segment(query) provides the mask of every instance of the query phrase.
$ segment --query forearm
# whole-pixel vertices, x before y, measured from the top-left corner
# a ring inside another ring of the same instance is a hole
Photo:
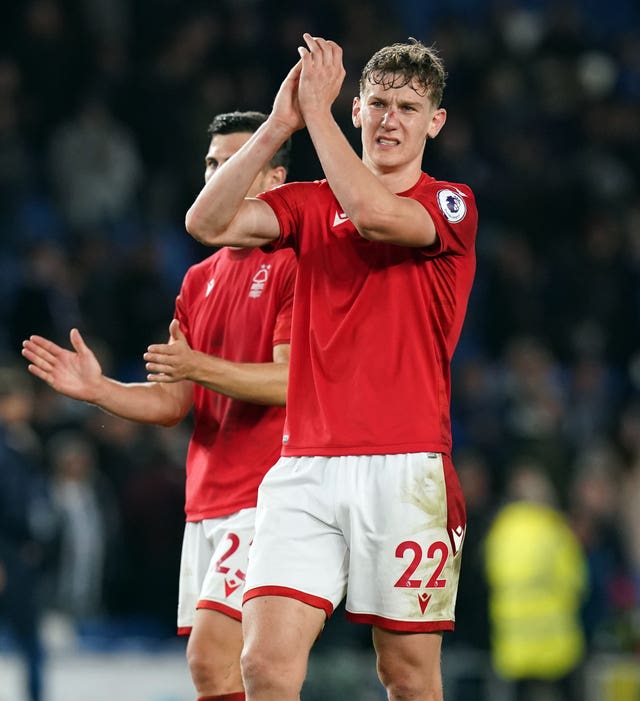
[[[291,133],[290,129],[273,119],[269,119],[261,126],[233,157],[219,167],[203,188],[187,213],[185,223],[187,231],[198,240],[207,245],[251,245],[251,241],[245,239],[241,231],[244,227],[233,224],[241,209],[250,186]]]
[[[122,383],[107,377],[103,377],[94,397],[88,402],[113,415],[136,422],[169,426],[173,426],[185,417],[191,406],[192,387],[190,382],[185,381],[171,385],[163,385],[156,383]]]
[[[431,246],[436,240],[435,224],[425,208],[413,199],[396,194],[397,190],[389,189],[395,184],[383,181],[380,172],[376,175],[356,154],[330,113],[317,113],[307,116],[307,127],[321,162],[327,181],[346,214],[362,237],[368,240],[413,247]]]
[[[385,207],[391,209],[392,202],[395,197],[365,165],[349,143],[342,131],[330,112],[324,113],[317,112],[305,115],[307,128],[322,166],[324,174],[332,190],[346,214],[362,235],[366,235],[366,230],[370,225],[373,209],[383,211]]]
[[[288,376],[288,362],[252,363],[237,363],[201,353],[197,353],[198,361],[189,375],[189,379],[211,390],[238,400],[264,405],[284,406],[286,402],[286,396]]]

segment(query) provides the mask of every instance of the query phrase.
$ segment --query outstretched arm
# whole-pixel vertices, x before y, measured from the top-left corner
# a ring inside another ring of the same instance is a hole
[[[160,383],[173,383],[188,379],[209,389],[233,398],[258,404],[285,406],[289,361],[289,344],[274,346],[273,363],[244,363],[232,362],[191,349],[180,328],[178,320],[174,319],[169,326],[170,336],[169,344],[152,344],[144,355],[148,372],[148,380]]]
[[[189,412],[192,402],[192,383],[185,381],[169,385],[157,383],[121,383],[104,376],[100,365],[93,351],[88,347],[77,329],[71,329],[70,339],[73,350],[68,350],[45,338],[35,335],[23,342],[22,355],[29,361],[28,370],[57,391],[69,397],[96,405],[107,412],[123,418],[140,422],[171,426],[179,422]]]
[[[299,61],[291,70],[280,87],[270,116],[241,148],[213,174],[201,191],[187,213],[185,223],[187,231],[201,243],[214,246],[229,245],[256,247],[276,238],[279,234],[278,222],[274,213],[267,204],[258,199],[245,197],[256,176],[264,169],[284,142],[297,130],[304,126],[297,102],[297,87],[300,71]]]

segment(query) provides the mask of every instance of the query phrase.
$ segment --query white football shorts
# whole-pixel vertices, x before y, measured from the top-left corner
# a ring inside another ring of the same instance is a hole
[[[219,611],[237,620],[241,620],[242,596],[244,589],[249,546],[253,538],[256,508],[248,508],[227,516],[185,524],[180,570],[177,632],[182,635],[190,634],[196,609],[205,608]]]
[[[287,596],[324,610],[328,617],[346,594],[346,614],[350,620],[408,633],[452,630],[466,519],[461,487],[449,457],[434,452],[392,455],[281,458],[266,475],[259,489],[255,537],[250,550],[244,601],[263,595]]]

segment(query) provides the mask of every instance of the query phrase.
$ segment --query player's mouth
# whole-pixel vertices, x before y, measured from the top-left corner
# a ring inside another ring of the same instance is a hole
[[[384,147],[394,147],[399,145],[399,141],[397,140],[383,137],[379,137],[375,140],[377,144]]]

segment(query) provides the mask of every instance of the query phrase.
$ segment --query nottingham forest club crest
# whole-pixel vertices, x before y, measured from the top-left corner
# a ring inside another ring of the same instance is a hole
[[[248,295],[251,298],[257,298],[261,296],[269,276],[271,264],[261,264],[260,267],[253,277]]]
[[[467,209],[464,200],[464,194],[457,190],[451,189],[445,189],[438,191],[437,196],[438,204],[446,219],[452,223],[458,223],[465,217]]]

